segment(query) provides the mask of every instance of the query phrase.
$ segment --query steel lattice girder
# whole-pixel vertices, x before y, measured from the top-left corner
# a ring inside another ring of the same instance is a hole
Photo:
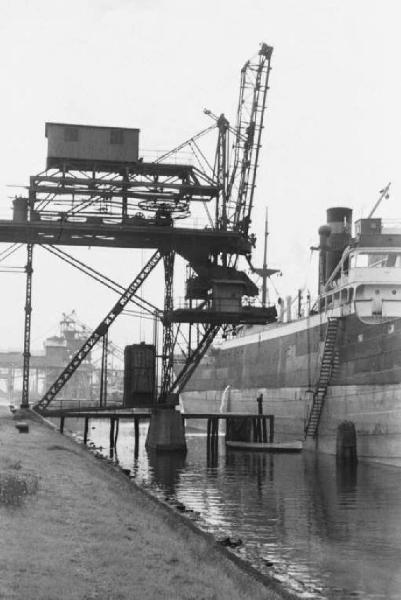
[[[173,337],[173,325],[164,318],[163,329],[163,341],[162,364],[162,382],[159,402],[164,402],[170,386],[173,371],[174,353],[175,341]],[[173,309],[173,284],[175,255],[172,251],[164,256],[165,283],[164,302],[164,316]]]
[[[183,367],[172,384],[169,391],[172,394],[181,392],[192,375],[192,374],[207,351],[220,329],[220,325],[210,325],[205,331],[202,338],[199,342],[196,349],[188,356]]]
[[[195,256],[207,256],[211,253],[221,252],[245,255],[250,253],[252,247],[249,241],[239,232],[216,231],[209,229],[196,229],[153,225],[140,226],[117,223],[104,223],[99,216],[99,223],[78,223],[59,220],[32,222],[18,222],[10,220],[0,220],[0,242],[76,246],[97,246],[123,248],[143,248],[154,249],[159,248],[164,251],[173,250],[185,258]]]
[[[161,259],[161,253],[155,252],[146,265],[124,292],[117,302],[88,338],[53,384],[38,403],[33,407],[40,412],[47,407],[71,377],[95,345],[107,332],[110,326],[128,303],[133,295],[136,293],[142,284]]]
[[[30,178],[29,197],[31,209],[57,210],[70,213],[96,212],[96,205],[105,201],[109,202],[109,213],[117,214],[122,212],[123,202],[132,199],[131,209],[138,210],[144,201],[171,202],[173,207],[177,203],[195,201],[207,202],[218,196],[219,187],[213,179],[192,165],[153,163],[140,162],[127,166],[120,164],[103,169],[95,163],[92,167],[85,162],[81,163],[63,165],[57,164],[55,169],[51,169]]]

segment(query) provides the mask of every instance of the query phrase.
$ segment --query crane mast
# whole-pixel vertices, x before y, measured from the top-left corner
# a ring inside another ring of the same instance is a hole
[[[246,62],[241,71],[241,81],[233,148],[233,161],[229,179],[226,205],[223,209],[226,214],[227,229],[239,231],[247,237],[251,219],[258,163],[267,93],[269,86],[270,65],[273,48],[263,43],[256,57]]]

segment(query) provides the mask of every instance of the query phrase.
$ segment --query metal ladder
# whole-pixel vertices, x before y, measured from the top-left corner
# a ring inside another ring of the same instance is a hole
[[[333,370],[336,365],[336,343],[340,317],[329,317],[327,327],[323,354],[320,368],[319,379],[313,397],[312,405],[305,428],[305,439],[310,438],[316,438],[325,398],[327,394],[327,390],[333,373]]]

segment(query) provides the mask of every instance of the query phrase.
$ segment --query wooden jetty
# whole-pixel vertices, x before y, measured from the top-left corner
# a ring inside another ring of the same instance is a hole
[[[244,442],[231,440],[231,435],[227,430],[226,439],[226,444],[235,443],[262,444],[266,447],[274,445],[274,415],[241,413],[208,413],[201,412],[197,413],[180,413],[184,421],[206,419],[207,443],[208,452],[215,454],[217,450],[219,431],[219,421],[225,420],[228,426],[237,423],[247,424],[247,437],[252,441]],[[80,418],[84,419],[84,431],[83,442],[87,445],[90,419],[108,419],[110,423],[110,456],[114,453],[117,440],[119,423],[120,420],[133,420],[135,430],[135,454],[138,450],[139,438],[139,421],[150,420],[152,416],[152,408],[136,409],[112,406],[106,407],[89,407],[71,408],[47,409],[41,413],[45,418],[60,419],[59,431],[63,433],[66,419],[73,419]],[[253,449],[249,446],[245,449]]]

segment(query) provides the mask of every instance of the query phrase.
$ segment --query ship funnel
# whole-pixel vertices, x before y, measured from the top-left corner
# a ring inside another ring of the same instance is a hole
[[[322,226],[319,230],[320,242],[319,275],[319,290],[327,282],[340,260],[343,252],[351,240],[352,218],[352,209],[344,207],[336,207],[327,209],[327,224]]]
[[[319,250],[320,248],[319,257],[319,275],[318,286],[319,294],[326,281],[326,262],[328,247],[328,239],[331,233],[331,228],[327,225],[323,225],[318,229],[319,237]]]

